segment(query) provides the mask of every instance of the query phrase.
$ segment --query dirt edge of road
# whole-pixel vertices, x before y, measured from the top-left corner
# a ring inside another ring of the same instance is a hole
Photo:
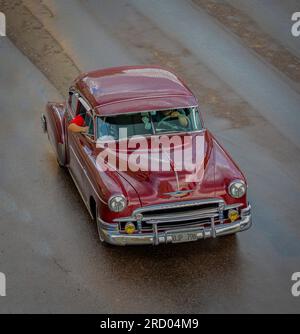
[[[33,15],[31,11],[19,0],[0,0],[1,10],[5,13],[7,21],[7,35],[17,48],[29,58],[49,80],[62,95],[66,95],[66,89],[74,79],[80,72],[80,70],[70,56],[66,53],[64,49],[42,24],[37,17]]]

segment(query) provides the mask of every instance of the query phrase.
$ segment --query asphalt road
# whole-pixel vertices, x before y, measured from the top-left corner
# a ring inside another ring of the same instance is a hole
[[[51,312],[167,313],[272,312],[300,312],[300,299],[291,295],[292,273],[300,271],[300,230],[299,213],[300,191],[300,74],[300,38],[286,38],[290,10],[298,7],[295,1],[260,0],[262,10],[268,8],[272,14],[264,22],[260,11],[245,1],[179,0],[151,1],[147,0],[23,1],[1,1],[0,10],[6,13],[8,21],[8,37],[0,37],[0,99],[1,103],[0,162],[0,271],[7,275],[7,297],[0,297],[0,313]],[[249,183],[249,194],[253,209],[253,229],[236,236],[187,244],[147,247],[105,248],[98,242],[97,232],[69,175],[58,167],[47,138],[41,132],[39,119],[47,100],[61,101],[66,94],[70,80],[80,71],[117,65],[146,63],[170,66],[179,73],[198,96],[206,125],[219,139],[245,172]]]

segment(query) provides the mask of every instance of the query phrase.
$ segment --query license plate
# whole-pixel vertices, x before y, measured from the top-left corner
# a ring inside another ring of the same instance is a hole
[[[171,235],[173,244],[174,243],[179,243],[186,242],[195,241],[199,238],[197,238],[197,233],[195,232],[182,232],[184,233],[179,232],[177,233],[172,233]]]

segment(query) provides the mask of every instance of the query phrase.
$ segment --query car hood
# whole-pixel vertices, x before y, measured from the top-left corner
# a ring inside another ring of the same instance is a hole
[[[174,140],[174,136],[167,135],[163,136],[166,142],[158,148],[153,149],[153,142],[149,143],[155,136],[145,139],[148,146],[141,147],[133,140],[129,145],[128,140],[120,142],[114,150],[118,168],[114,169],[120,175],[120,181],[124,183],[125,190],[130,184],[138,195],[142,206],[185,200],[216,198],[222,198],[228,203],[235,201],[227,193],[228,184],[234,179],[244,179],[242,173],[222,147],[218,143],[208,130],[198,132],[176,135],[176,139],[170,147],[168,140]],[[127,160],[130,162],[131,169],[120,168],[120,163]],[[164,164],[164,171],[158,168],[154,171],[153,166],[157,167],[157,163]],[[129,150],[128,146],[134,147]],[[151,163],[152,168],[148,168]]]

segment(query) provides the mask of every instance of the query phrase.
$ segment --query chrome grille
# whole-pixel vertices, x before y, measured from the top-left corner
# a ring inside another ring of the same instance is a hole
[[[133,212],[132,216],[115,219],[114,221],[119,223],[119,227],[120,231],[124,231],[124,228],[127,222],[133,222],[139,232],[150,232],[155,230],[162,231],[166,231],[184,228],[192,228],[222,224],[227,218],[227,213],[229,208],[238,207],[242,205],[237,203],[237,204],[226,207],[223,200],[217,199],[207,199],[209,200],[186,201],[142,207]]]

